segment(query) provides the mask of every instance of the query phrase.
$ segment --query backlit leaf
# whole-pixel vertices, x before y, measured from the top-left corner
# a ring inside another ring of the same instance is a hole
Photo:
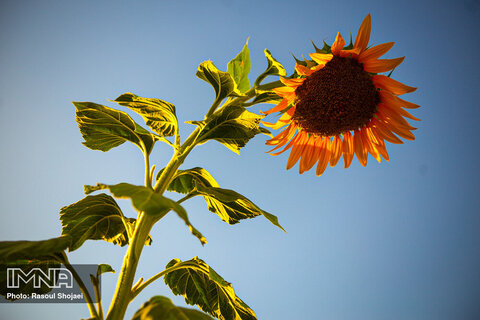
[[[261,74],[260,75],[255,82],[255,86],[258,86],[266,77],[270,75],[275,76],[286,76],[286,71],[282,64],[277,61],[272,55],[269,50],[265,49],[264,52],[267,59],[267,67],[265,71]]]
[[[190,222],[187,213],[183,207],[173,200],[156,193],[152,189],[142,186],[138,186],[125,183],[119,183],[121,184],[112,185],[98,184],[95,186],[85,186],[85,193],[89,193],[103,189],[109,189],[112,194],[117,198],[126,198],[131,199],[133,205],[138,211],[142,211],[151,216],[161,218],[171,210],[175,211],[179,217],[183,220],[188,227],[191,233],[199,239],[202,244],[208,243],[205,238]]]
[[[155,132],[162,136],[171,136],[175,134],[178,126],[177,118],[175,112],[175,106],[172,104],[159,99],[149,98],[143,98],[131,93],[126,93],[113,100],[123,106],[125,106],[141,115],[149,127]]]
[[[102,240],[123,246],[129,243],[129,235],[133,234],[136,220],[132,218],[125,218],[121,210],[115,200],[110,196],[102,193],[97,195],[89,196],[71,205],[62,208],[60,212],[60,217],[62,224],[62,234],[70,236],[71,240],[69,247],[69,251],[73,251],[77,249],[87,240]],[[147,245],[151,243],[151,237],[146,242]]]
[[[215,140],[221,143],[234,152],[238,154],[240,153],[240,149],[245,146],[247,142],[257,134],[267,132],[258,126],[263,116],[247,111],[244,107],[230,105],[215,112],[208,120],[203,121],[201,125],[202,129],[196,141],[200,144],[207,142],[209,140]]]
[[[209,211],[215,213],[224,221],[230,224],[235,224],[242,220],[256,217],[262,215],[270,221],[274,225],[284,230],[278,221],[277,217],[261,209],[248,199],[242,195],[232,190],[220,188],[218,184],[208,171],[202,168],[197,167],[187,170],[179,170],[177,174],[170,184],[167,190],[182,193],[190,193],[203,196],[208,206]]]
[[[132,320],[214,320],[210,316],[204,313],[194,309],[175,306],[169,298],[162,296],[154,296],[141,306],[141,307],[133,316]]]
[[[241,96],[241,94],[237,89],[235,81],[229,73],[218,70],[214,64],[210,60],[202,62],[199,66],[196,76],[212,85],[215,91],[215,101],[221,101],[225,98],[229,96]]]
[[[76,120],[84,140],[83,144],[89,148],[95,150],[107,151],[122,144],[127,140],[135,144],[144,152],[148,154],[150,153],[155,142],[153,135],[132,120],[128,114],[102,105],[89,102],[72,102],[76,108]]]
[[[170,288],[175,295],[183,295],[187,304],[200,306],[200,309],[221,320],[256,320],[256,315],[235,293],[231,284],[227,282],[202,260],[196,257],[183,262],[178,259],[174,259],[167,264],[166,269],[177,269],[167,273],[164,277],[164,281]]]
[[[237,85],[238,90],[243,93],[250,89],[250,83],[248,77],[250,71],[251,65],[250,56],[250,52],[248,46],[248,38],[247,41],[241,52],[233,59],[228,63],[227,68],[227,72],[232,76],[234,80]]]

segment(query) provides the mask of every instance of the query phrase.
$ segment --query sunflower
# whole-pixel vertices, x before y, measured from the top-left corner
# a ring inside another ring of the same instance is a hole
[[[420,107],[397,96],[415,91],[413,87],[407,86],[387,76],[378,74],[392,70],[402,62],[405,58],[387,59],[378,59],[394,45],[393,41],[368,48],[371,26],[370,14],[365,17],[360,27],[353,46],[345,47],[345,41],[339,32],[333,44],[327,51],[321,50],[310,54],[312,61],[308,60],[303,63],[298,62],[295,68],[295,76],[291,78],[279,78],[285,86],[274,89],[275,93],[283,98],[279,104],[264,113],[282,112],[281,117],[274,123],[264,123],[275,130],[285,127],[279,134],[265,143],[275,147],[268,152],[274,156],[291,149],[287,164],[287,170],[291,168],[299,161],[299,174],[309,170],[316,164],[316,173],[319,177],[330,163],[332,167],[337,164],[342,155],[346,169],[350,165],[355,154],[362,166],[366,166],[369,153],[380,163],[382,157],[388,162],[389,158],[384,141],[399,144],[403,143],[399,137],[409,140],[415,140],[411,131],[415,129],[403,117],[420,121],[403,109]],[[282,151],[275,151],[283,147]]]

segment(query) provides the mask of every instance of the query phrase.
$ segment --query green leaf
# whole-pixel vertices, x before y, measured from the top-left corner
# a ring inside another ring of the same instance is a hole
[[[72,102],[76,108],[76,120],[84,140],[83,144],[89,148],[95,150],[107,151],[122,144],[127,140],[135,144],[145,153],[149,154],[151,151],[155,142],[153,135],[132,120],[128,114],[108,107],[90,102]]]
[[[192,193],[192,195],[200,195],[204,197],[210,211],[216,214],[224,221],[230,224],[235,224],[242,220],[256,217],[260,215],[265,216],[271,223],[285,231],[278,221],[277,217],[261,209],[248,199],[242,195],[232,190],[220,188],[218,184],[208,171],[202,168],[197,167],[187,170],[179,170],[177,174],[168,187],[167,191],[172,191],[180,193]]]
[[[235,81],[229,73],[218,70],[214,64],[210,60],[202,62],[199,66],[196,76],[212,85],[215,91],[215,101],[220,102],[225,98],[229,96],[241,96],[241,94],[237,89]]]
[[[126,93],[113,100],[123,106],[125,106],[134,111],[142,116],[148,126],[155,132],[162,136],[173,136],[177,130],[178,124],[177,118],[175,112],[175,106],[172,104],[159,99],[149,98],[143,98],[131,93]]]
[[[62,235],[68,235],[71,239],[69,246],[69,251],[73,251],[77,249],[87,240],[102,240],[123,246],[129,243],[129,235],[133,234],[136,220],[132,218],[125,218],[121,210],[115,200],[110,196],[102,193],[94,196],[88,196],[83,199],[60,210],[60,217],[62,224]],[[149,245],[152,242],[150,237],[145,244]]]
[[[200,306],[200,309],[221,320],[256,320],[256,315],[235,293],[231,284],[227,282],[202,260],[196,257],[188,261],[183,262],[178,259],[174,259],[167,264],[166,269],[172,268],[176,270],[167,273],[164,277],[164,281],[170,288],[175,295],[183,295],[187,304]]]
[[[97,279],[101,274],[109,272],[114,273],[115,273],[115,271],[110,265],[106,264],[99,264],[97,268]]]
[[[212,320],[214,319],[202,312],[190,308],[186,308],[175,306],[169,298],[162,296],[154,296],[141,306],[141,307],[133,316],[132,320]]]
[[[0,264],[0,295],[4,295],[6,299],[11,301],[18,300],[22,300],[20,294],[29,295],[33,293],[40,294],[44,294],[49,292],[52,290],[51,286],[55,285],[57,276],[52,278],[41,281],[39,287],[35,287],[32,280],[16,288],[8,288],[8,268],[12,268],[21,269],[24,274],[32,276],[40,276],[42,271],[45,274],[49,274],[51,268],[61,268],[61,262],[53,260],[46,260],[46,261],[34,259],[35,260],[25,260],[14,263]],[[21,299],[13,298],[7,294],[19,295]],[[57,271],[54,272],[58,275]]]
[[[248,199],[242,195],[232,190],[213,187],[209,187],[197,186],[197,190],[204,198],[210,211],[216,214],[224,221],[230,224],[234,224],[239,222],[239,220],[253,218],[257,216],[262,215],[273,224],[284,231],[283,227],[279,224],[278,219],[275,215],[269,213],[261,209]]]
[[[125,183],[119,183],[121,184],[112,185],[98,184],[95,186],[85,186],[85,193],[89,193],[103,189],[109,189],[112,194],[117,198],[127,198],[131,199],[133,205],[138,211],[142,211],[151,216],[161,218],[171,210],[175,211],[188,227],[191,233],[199,239],[202,244],[208,243],[205,238],[190,222],[187,213],[183,207],[176,202],[159,194],[154,192],[152,189],[142,186],[138,186]]]
[[[218,183],[214,179],[207,170],[199,167],[195,167],[187,170],[179,170],[174,178],[166,190],[185,194],[189,193],[195,190],[197,185],[201,185],[207,187],[219,187]]]
[[[69,236],[62,236],[60,237],[39,241],[4,241],[0,242],[0,263],[7,263],[11,262],[16,263],[26,260],[36,260],[44,262],[52,261],[63,262],[62,252],[69,246],[71,240]]]
[[[221,143],[234,152],[238,154],[240,153],[240,149],[245,146],[248,141],[256,135],[260,133],[264,133],[266,132],[259,127],[260,120],[264,117],[248,111],[244,107],[229,105],[215,112],[208,120],[201,122],[200,127],[203,127],[197,139],[198,144],[206,143],[209,140],[215,140]]]
[[[277,61],[272,55],[269,50],[265,49],[264,52],[267,59],[267,64],[268,62],[267,68],[257,79],[255,82],[255,86],[258,86],[266,77],[270,75],[275,76],[286,76],[286,71],[282,64]]]
[[[7,267],[13,267],[20,268],[25,274],[29,274],[30,272],[37,273],[39,270],[32,270],[37,267],[46,273],[49,268],[53,267],[58,268],[65,262],[63,254],[64,250],[68,247],[70,240],[68,236],[61,236],[61,237],[38,241],[4,241],[0,242],[0,295],[7,297],[7,293],[21,294],[19,293],[28,294],[34,293],[41,294],[47,293],[52,290],[46,283],[42,283],[39,288],[34,288],[31,282],[18,288],[7,288]]]
[[[251,69],[250,52],[248,46],[248,38],[246,43],[241,52],[233,59],[228,63],[227,68],[227,72],[232,76],[234,80],[237,85],[239,91],[243,93],[250,89],[250,83],[248,79],[248,75]]]

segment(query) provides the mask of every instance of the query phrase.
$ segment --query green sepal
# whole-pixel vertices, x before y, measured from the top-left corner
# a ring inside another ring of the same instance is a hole
[[[250,52],[248,47],[248,43],[249,39],[247,39],[246,43],[243,48],[241,52],[233,59],[227,64],[227,72],[231,75],[235,82],[239,91],[243,93],[250,89],[250,83],[248,77],[251,67]]]
[[[137,312],[133,316],[132,320],[213,320],[213,318],[206,314],[200,311],[194,309],[175,306],[169,298],[162,296],[154,296],[144,303]]]
[[[160,99],[152,98],[146,98],[140,97],[132,93],[126,92],[113,101],[123,106],[124,106],[141,115],[148,127],[161,136],[173,136],[178,129],[178,122],[174,105]]]
[[[83,144],[89,148],[95,150],[107,151],[122,144],[126,141],[130,141],[139,147],[144,153],[149,154],[151,151],[155,142],[154,136],[134,121],[133,121],[129,115],[121,111],[98,104],[90,102],[72,102],[76,108],[76,119],[81,133],[84,140]]]
[[[209,210],[217,215],[224,221],[230,224],[235,224],[240,222],[240,220],[252,218],[262,215],[274,225],[285,231],[278,221],[276,216],[261,209],[248,199],[242,195],[232,190],[220,188],[220,186],[207,170],[197,167],[186,170],[179,170],[177,174],[166,190],[186,194],[190,194],[194,196],[202,195],[206,202]]]
[[[196,305],[203,311],[221,320],[256,320],[256,316],[253,310],[240,299],[236,294],[231,284],[226,281],[212,268],[203,261],[197,257],[183,262],[178,259],[171,260],[166,266],[166,271],[170,268],[174,270],[167,273],[164,277],[164,281],[170,288],[175,295],[183,295],[187,304]]]
[[[137,210],[153,217],[160,219],[171,210],[175,211],[179,217],[183,220],[193,235],[199,239],[202,244],[208,243],[205,238],[190,222],[186,210],[179,204],[173,200],[156,193],[151,189],[146,187],[133,185],[126,183],[122,183],[114,185],[107,185],[98,183],[96,186],[85,186],[85,193],[88,194],[97,190],[108,189],[117,198],[126,198],[131,200],[134,207]]]
[[[293,57],[297,65],[298,64],[303,66],[307,66],[307,62],[304,60],[302,60],[298,59],[292,52],[292,57]]]
[[[255,82],[255,87],[259,86],[264,79],[268,76],[270,75],[275,76],[286,76],[286,71],[282,64],[277,61],[272,55],[268,49],[265,49],[264,52],[267,59],[267,67],[265,71],[261,74],[258,77]]]
[[[256,135],[264,132],[259,126],[260,120],[264,118],[264,116],[249,112],[246,108],[232,105],[228,105],[210,116],[207,120],[202,121],[190,122],[191,123],[200,126],[202,129],[198,136],[197,141],[198,144],[202,144],[210,140],[216,140],[234,152],[238,154],[240,153],[240,149],[245,146],[248,141]]]
[[[354,43],[353,45],[352,39],[352,35],[350,32],[350,41],[348,45],[343,48],[343,50],[349,50],[353,49]],[[331,50],[330,51],[331,53]]]

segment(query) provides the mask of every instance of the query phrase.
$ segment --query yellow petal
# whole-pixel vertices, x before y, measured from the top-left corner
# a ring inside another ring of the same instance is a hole
[[[333,57],[333,55],[331,54],[313,53],[311,53],[310,56],[312,59],[320,65],[323,65],[330,61]]]
[[[305,78],[296,78],[288,79],[281,77],[280,76],[280,81],[287,86],[295,88],[301,85],[305,80]]]
[[[313,71],[306,67],[302,65],[298,64],[295,67],[296,72],[300,75],[304,76],[308,76],[312,74],[313,72]]]

